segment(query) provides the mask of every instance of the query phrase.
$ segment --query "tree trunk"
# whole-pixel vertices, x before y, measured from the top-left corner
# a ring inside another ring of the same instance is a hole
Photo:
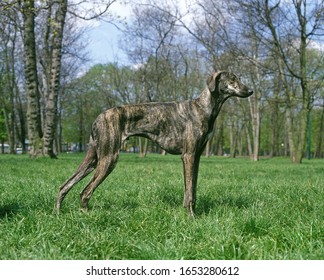
[[[230,157],[235,159],[236,155],[237,137],[237,126],[236,128],[235,123],[237,123],[233,116],[231,116],[230,119]]]
[[[242,129],[240,129],[239,134],[239,136],[237,138],[237,142],[238,156],[243,156],[243,138],[241,137],[242,135]]]
[[[207,158],[213,153],[212,148],[213,141],[215,128],[216,128],[216,125],[214,125],[214,129],[213,130],[212,135],[208,141],[207,141],[205,149],[205,155]]]
[[[302,6],[307,4],[303,1],[298,1],[295,6],[299,21],[300,27],[300,38],[299,53],[300,65],[299,63],[300,71],[300,84],[302,91],[302,103],[303,101],[302,107],[300,123],[300,128],[299,130],[300,134],[298,138],[297,153],[297,163],[301,163],[302,161],[304,151],[306,146],[307,132],[308,113],[310,113],[311,108],[310,99],[310,95],[309,88],[307,80],[308,79],[307,74],[307,62],[306,58],[307,44],[307,34],[306,25],[307,23],[305,15],[306,13],[306,8]]]
[[[307,136],[307,124],[308,120],[307,117],[308,113],[308,109],[306,108],[306,104],[303,105],[305,105],[300,115],[300,123],[299,130],[297,134],[297,148],[295,157],[295,161],[292,162],[298,164],[302,163],[302,159],[305,151]]]
[[[271,101],[271,142],[270,153],[270,157],[278,156],[280,154],[279,147],[279,99],[280,85],[276,82],[281,80],[278,77],[275,81],[274,90],[274,98],[272,103]]]
[[[215,152],[216,155],[220,156],[224,155],[224,119],[222,114],[220,114],[219,119],[220,126],[219,126],[218,130],[215,130],[216,134],[217,135],[213,137],[216,137]]]
[[[320,124],[318,130],[315,153],[315,157],[318,158],[320,158],[322,153],[322,144],[324,133],[324,105],[322,108]]]
[[[58,113],[58,131],[56,139],[56,146],[57,146],[56,148],[58,153],[62,153],[63,138],[62,137],[62,118],[61,109]]]
[[[208,158],[210,154],[210,145],[211,139],[208,141],[207,141],[205,149],[205,157]]]
[[[20,95],[19,89],[17,83],[16,84],[16,103],[17,117],[16,115],[18,125],[17,128],[17,137],[18,137],[22,147],[22,153],[24,154],[27,152],[26,145],[25,141],[27,137],[26,125],[26,121],[23,103],[21,99],[21,93]]]
[[[274,104],[272,109],[271,122],[272,123],[271,128],[271,140],[270,155],[269,155],[271,158],[278,155],[278,148],[277,150],[278,144],[278,131],[277,126],[278,116],[278,112],[276,104]]]
[[[63,33],[67,9],[67,0],[59,0],[57,10],[55,14],[55,21],[52,25],[52,45],[51,60],[48,66],[49,68],[49,84],[47,88],[48,89],[45,111],[44,134],[44,154],[49,156],[52,158],[56,158],[54,151],[54,142],[57,126],[58,112],[57,108],[58,98],[60,87],[61,60],[62,54],[62,47]]]
[[[293,123],[292,110],[289,105],[288,107],[287,105],[286,114],[286,124],[288,140],[289,150],[290,158],[292,163],[296,162],[296,150],[294,140],[294,134]]]
[[[25,0],[23,5],[24,5],[22,10],[24,19],[24,61],[26,89],[27,99],[27,119],[28,133],[30,152],[30,157],[36,157],[42,154],[42,129],[41,122],[40,101],[39,103],[40,97],[39,86],[37,74],[36,54],[35,43],[35,35],[34,31],[35,25],[35,18],[34,11],[35,9],[33,0]]]
[[[303,154],[305,149],[306,142],[307,126],[307,115],[308,113],[307,108],[303,108],[299,116],[299,126],[297,132],[293,125],[293,109],[291,109],[289,105],[286,112],[286,122],[288,137],[289,147],[291,162],[294,163],[298,164],[302,163]]]
[[[14,58],[15,44],[15,38],[12,42],[11,50],[6,47],[5,64],[7,80],[7,87],[9,96],[7,105],[8,109],[5,115],[6,122],[10,148],[10,154],[16,154],[16,139],[15,130],[16,132],[15,113],[16,109],[15,102],[16,88],[15,83],[16,85],[15,64]],[[16,35],[16,29],[15,32]]]
[[[324,133],[324,107],[323,105],[322,110],[320,124],[318,128],[317,135],[316,144],[315,153],[314,157],[319,158],[321,157],[322,153],[322,144]]]
[[[259,152],[260,132],[260,117],[259,110],[258,97],[257,90],[254,90],[254,94],[249,98],[250,109],[252,121],[252,125],[253,145],[253,152],[250,158],[254,161],[258,161],[259,159]]]
[[[247,145],[247,151],[249,156],[251,160],[253,159],[253,155],[251,142],[250,131],[248,128],[247,124],[244,128],[245,130]]]
[[[139,141],[139,156],[142,158],[146,157],[148,144],[148,139],[146,138],[138,137]],[[144,142],[144,146],[142,140],[145,139]]]
[[[298,51],[299,61],[298,67],[292,67],[290,60],[285,52],[278,35],[277,30],[272,20],[272,12],[280,6],[278,5],[270,7],[270,1],[266,0],[265,2],[265,18],[272,35],[275,48],[275,54],[278,59],[279,74],[280,78],[284,85],[287,103],[286,122],[288,133],[289,145],[291,161],[298,164],[302,162],[306,142],[307,124],[307,115],[311,108],[311,104],[307,73],[307,62],[306,55],[307,39],[313,33],[307,33],[306,27],[307,23],[306,14],[306,1],[293,1],[293,3],[298,20],[298,24],[296,28],[300,34],[299,47]],[[289,86],[284,76],[284,66],[292,77],[298,80],[300,83],[302,94],[301,99],[301,109],[298,116],[299,126],[297,129],[293,125],[293,116],[296,111],[296,107],[294,103],[295,98],[292,93],[293,89],[289,89]]]

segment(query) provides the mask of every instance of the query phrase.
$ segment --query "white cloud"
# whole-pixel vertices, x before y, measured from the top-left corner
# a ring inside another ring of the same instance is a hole
[[[131,13],[131,6],[130,4],[125,2],[126,1],[118,1],[114,3],[113,3],[110,9],[110,10],[113,15],[123,19],[127,19],[130,17]]]
[[[99,20],[86,23],[90,28],[88,34],[90,38],[91,42],[89,48],[90,55],[92,59],[92,63],[104,63],[113,62],[117,60],[122,63],[127,63],[127,58],[125,54],[121,51],[118,45],[118,41],[121,33],[113,24],[109,24],[109,19],[114,19],[114,24],[121,22],[126,22],[130,21],[131,16],[132,12],[132,6],[129,1],[118,0],[109,7],[109,15],[102,21]],[[178,5],[184,15],[190,5],[192,8],[192,4],[196,2],[193,0],[174,0]],[[101,2],[97,0],[98,1],[89,2],[86,7],[90,9],[94,2]],[[142,2],[144,1],[139,0],[135,1]],[[186,21],[191,19],[187,17]]]
[[[312,40],[310,41],[309,41],[308,45],[311,49],[315,49],[323,52],[324,50],[324,43],[322,42]]]

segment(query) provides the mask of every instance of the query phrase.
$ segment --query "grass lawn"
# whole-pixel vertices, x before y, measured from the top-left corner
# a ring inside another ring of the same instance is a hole
[[[304,160],[303,165],[294,165],[286,158],[264,159],[254,163],[245,158],[234,159],[213,157],[207,159],[202,156],[198,184],[196,219],[190,219],[182,206],[183,188],[182,162],[178,156],[149,155],[144,159],[132,154],[122,154],[115,170],[96,191],[90,201],[90,211],[86,213],[79,212],[79,194],[89,178],[76,185],[67,196],[63,203],[62,211],[58,216],[52,213],[59,185],[71,175],[83,158],[84,154],[61,155],[57,161],[44,158],[33,160],[23,155],[0,155],[0,259],[7,259],[324,259],[324,160]]]

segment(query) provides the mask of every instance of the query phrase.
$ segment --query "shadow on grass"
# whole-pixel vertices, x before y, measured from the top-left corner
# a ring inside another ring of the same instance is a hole
[[[254,203],[252,198],[248,196],[236,196],[226,195],[219,197],[215,197],[202,194],[202,195],[197,194],[197,199],[196,210],[195,212],[196,216],[204,215],[209,213],[222,207],[227,207],[231,208],[244,209],[251,207]],[[183,195],[179,193],[173,192],[165,192],[159,195],[162,202],[168,205],[172,208],[177,208],[183,204]]]
[[[217,199],[213,197],[207,196],[198,196],[197,202],[196,215],[202,215],[210,213],[210,211],[215,210],[216,210],[220,207],[228,207],[233,208],[244,209],[248,208],[253,205],[253,202],[251,198],[247,196],[246,197],[242,196],[235,197],[233,196],[228,196],[220,197]]]
[[[159,200],[160,198],[162,202],[168,205],[172,208],[176,208],[183,204],[183,195],[176,192],[168,191],[170,192],[164,192],[161,194],[159,194]]]
[[[18,204],[16,203],[11,203],[6,205],[0,206],[0,220],[4,219],[5,218],[10,218],[18,213],[18,212],[20,208]]]
[[[260,218],[256,217],[249,217],[245,222],[244,220],[242,227],[242,231],[244,235],[251,235],[254,237],[260,237],[268,234],[271,227],[270,222],[265,219]]]

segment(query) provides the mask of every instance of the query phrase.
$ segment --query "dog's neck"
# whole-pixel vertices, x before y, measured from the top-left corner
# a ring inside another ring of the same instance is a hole
[[[214,96],[211,93],[208,87],[206,85],[206,87],[202,92],[197,98],[196,101],[203,110],[212,118],[216,118],[223,104],[226,100],[228,98],[224,98],[222,94],[217,92]]]

